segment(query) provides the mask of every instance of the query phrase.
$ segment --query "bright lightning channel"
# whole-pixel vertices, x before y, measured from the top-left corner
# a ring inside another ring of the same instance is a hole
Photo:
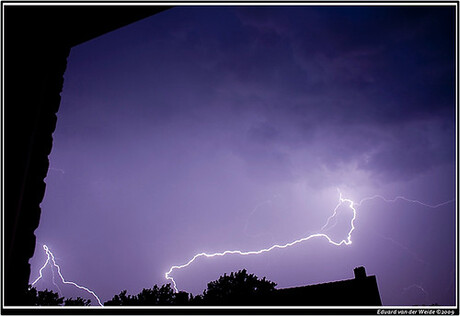
[[[435,205],[426,204],[417,200],[412,200],[399,195],[393,199],[387,199],[380,195],[376,195],[364,198],[357,203],[349,199],[344,199],[339,189],[337,189],[339,194],[339,201],[334,209],[333,213],[327,220],[325,225],[321,229],[321,231],[325,229],[331,220],[336,217],[338,208],[344,203],[348,203],[350,208],[353,212],[353,216],[350,223],[351,227],[347,234],[347,238],[337,242],[333,241],[326,233],[316,233],[283,245],[276,244],[270,247],[255,251],[227,250],[223,252],[214,253],[210,254],[206,253],[199,253],[194,256],[185,264],[172,266],[165,274],[165,278],[171,281],[176,294],[178,291],[177,285],[171,274],[173,271],[185,268],[192,264],[197,258],[204,257],[209,258],[223,256],[230,254],[247,255],[256,255],[268,252],[274,249],[283,249],[311,239],[321,237],[326,239],[331,244],[337,246],[352,244],[351,236],[353,231],[355,230],[354,222],[356,218],[356,207],[360,206],[364,202],[375,199],[381,199],[386,202],[391,203],[401,200],[408,202],[419,204],[426,207],[433,208],[437,208],[452,202],[454,201],[451,200]]]
[[[66,281],[61,273],[61,271],[60,267],[55,261],[54,255],[53,254],[46,245],[43,245],[43,249],[44,249],[47,255],[47,259],[44,264],[39,271],[39,276],[32,284],[33,287],[43,276],[42,272],[45,267],[50,263],[50,260],[52,263],[51,269],[53,266],[56,267],[57,271],[58,274],[64,284],[69,284],[87,292],[95,297],[97,301],[100,306],[103,306],[99,298],[94,291],[70,281]],[[53,273],[53,282],[55,286],[59,288],[54,282],[54,271]]]
[[[339,202],[334,211],[334,215],[330,217],[335,216],[337,209],[344,203],[348,203],[353,212],[353,216],[351,220],[351,228],[347,234],[347,238],[342,240],[338,242],[333,241],[329,236],[323,233],[319,233],[313,234],[308,236],[283,245],[276,244],[268,248],[263,249],[256,251],[252,251],[228,250],[223,252],[210,254],[205,253],[201,253],[197,254],[185,264],[177,266],[172,266],[169,271],[165,273],[165,278],[169,280],[173,283],[174,290],[178,293],[177,285],[173,277],[169,275],[176,269],[181,269],[186,267],[193,263],[197,258],[202,257],[207,257],[207,258],[219,256],[224,256],[228,254],[249,255],[255,255],[264,253],[270,251],[274,249],[283,249],[308,240],[314,238],[321,237],[326,239],[330,243],[336,246],[339,246],[343,244],[348,245],[352,243],[351,239],[351,235],[354,229],[354,221],[356,217],[356,210],[354,206],[354,202],[349,199],[344,199],[339,190]]]

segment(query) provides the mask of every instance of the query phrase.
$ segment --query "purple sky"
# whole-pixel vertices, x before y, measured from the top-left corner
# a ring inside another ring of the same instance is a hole
[[[184,264],[199,252],[218,252],[226,250],[256,250],[293,241],[320,231],[339,200],[337,189],[354,202],[376,194],[392,199],[400,195],[432,205],[455,199],[455,166],[454,7],[176,7],[73,48],[69,58],[48,175],[35,255],[31,260],[31,283],[46,258],[40,244],[49,245],[66,279],[93,289],[104,302],[126,288],[129,294],[166,282],[164,275],[172,265]],[[224,273],[244,268],[260,277],[265,276],[283,288],[353,278],[353,268],[364,264],[368,274],[376,275],[384,305],[455,304],[455,202],[432,208],[400,200],[390,204],[377,199],[365,202],[358,208],[352,245],[336,247],[321,238],[258,256],[229,256],[198,260],[188,267],[172,273],[180,289],[199,295],[208,283]],[[345,238],[350,224],[345,209],[337,226],[327,232],[337,241]],[[36,288],[54,289],[50,269],[46,269]],[[61,284],[64,296],[85,295]]]

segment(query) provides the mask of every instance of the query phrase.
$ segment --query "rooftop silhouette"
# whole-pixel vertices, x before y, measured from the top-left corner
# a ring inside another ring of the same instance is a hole
[[[297,287],[278,289],[272,293],[270,305],[287,305],[310,306],[381,306],[382,304],[378,288],[377,281],[375,275],[367,276],[365,268],[362,266],[354,269],[354,279],[350,279],[326,283]]]

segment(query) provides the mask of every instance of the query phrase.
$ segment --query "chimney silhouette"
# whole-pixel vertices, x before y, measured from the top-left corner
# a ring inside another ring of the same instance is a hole
[[[355,279],[361,280],[366,279],[367,276],[366,275],[365,267],[363,266],[359,267],[354,268],[354,273]]]

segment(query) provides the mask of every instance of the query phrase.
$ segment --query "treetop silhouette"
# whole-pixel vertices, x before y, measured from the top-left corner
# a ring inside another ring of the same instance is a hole
[[[91,304],[91,300],[78,297],[76,299],[70,298],[66,299],[63,297],[59,297],[59,294],[47,289],[38,292],[36,288],[29,285],[27,292],[26,292],[24,305],[29,306],[88,306]]]
[[[203,294],[203,303],[207,305],[253,305],[259,303],[267,298],[271,292],[275,290],[276,283],[269,281],[264,276],[261,280],[253,274],[248,274],[246,270],[244,269],[234,273],[233,272],[229,275],[225,274],[215,281],[208,283],[207,288]]]

